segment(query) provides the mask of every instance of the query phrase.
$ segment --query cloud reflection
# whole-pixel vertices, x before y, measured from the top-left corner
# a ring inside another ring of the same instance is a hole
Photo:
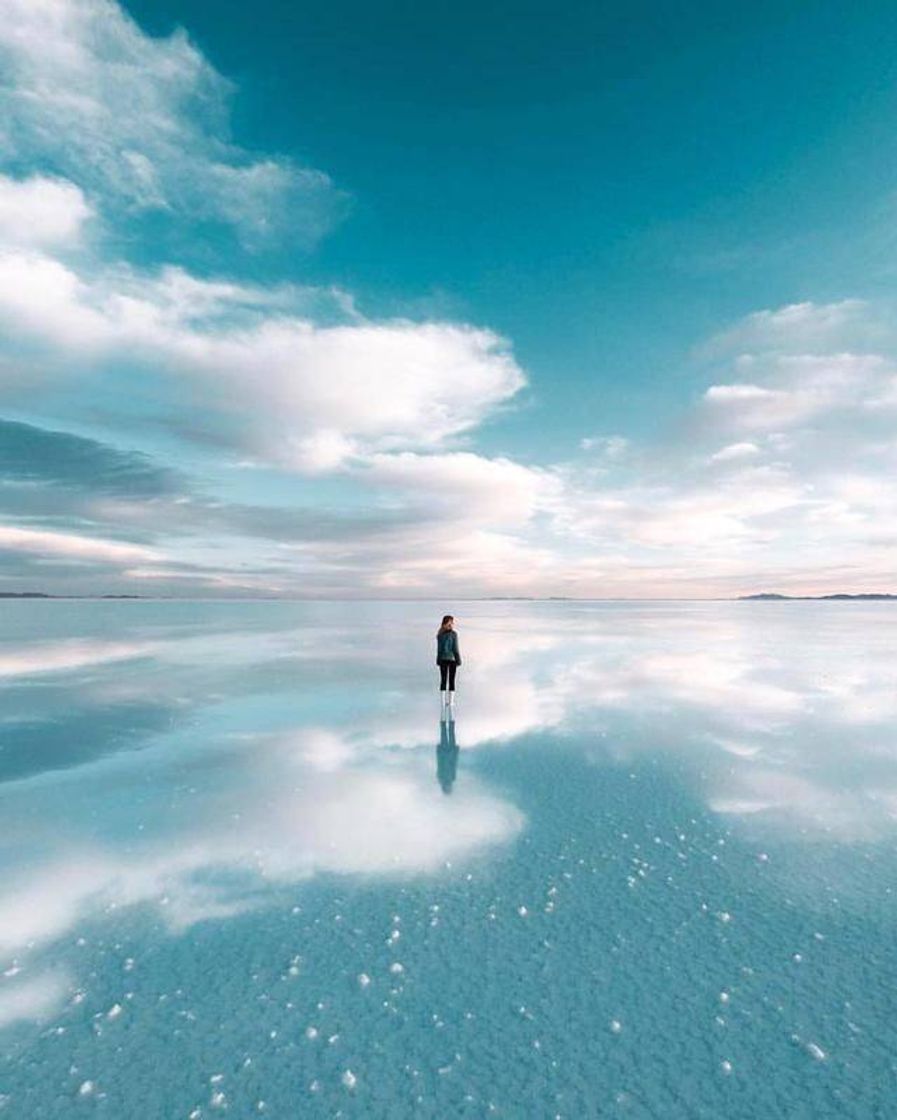
[[[69,769],[0,785],[5,840],[0,843],[0,952],[10,959],[32,956],[81,924],[141,903],[156,906],[172,930],[267,905],[317,873],[374,876],[427,874],[511,840],[526,825],[521,811],[477,778],[476,750],[574,749],[599,765],[625,765],[641,754],[667,760],[708,810],[755,837],[784,837],[797,847],[831,838],[841,842],[893,836],[897,822],[897,667],[892,656],[897,615],[889,604],[732,604],[468,606],[464,637],[467,654],[457,702],[459,730],[471,761],[459,782],[454,722],[442,723],[433,766],[436,681],[427,657],[414,654],[429,615],[408,604],[353,606],[351,640],[338,609],[283,607],[227,627],[184,623],[128,641],[124,634],[60,642],[49,662],[69,672],[61,685],[79,705],[81,735],[92,702],[107,709],[111,694],[175,711],[170,729],[148,728],[140,751],[112,750]],[[43,986],[7,998],[7,1008],[47,1008]],[[27,650],[0,663],[25,672],[33,656]],[[28,688],[13,694],[18,705],[28,702]],[[7,697],[0,718],[11,727]]]
[[[47,971],[33,977],[20,977],[16,966],[11,966],[0,978],[0,1028],[22,1021],[42,1021],[56,1014],[71,987],[71,981],[67,974],[60,971]]]
[[[321,872],[368,875],[416,874],[435,871],[444,863],[513,837],[523,825],[522,813],[471,778],[450,803],[433,787],[430,765],[423,755],[394,750],[373,763],[357,745],[326,728],[312,727],[285,735],[225,737],[215,748],[187,760],[157,752],[151,760],[128,755],[60,776],[51,799],[43,783],[22,783],[6,788],[10,828],[38,849],[0,893],[0,950],[13,955],[27,946],[56,939],[83,920],[139,903],[155,903],[172,930],[182,929],[199,920],[230,915],[265,903],[279,891]],[[145,787],[137,820],[113,805],[140,769]],[[67,815],[65,837],[56,832],[53,800],[79,804],[78,816]],[[48,861],[43,850],[55,832],[57,855]],[[92,832],[91,823],[104,816],[105,837]],[[192,785],[183,787],[185,765]]]

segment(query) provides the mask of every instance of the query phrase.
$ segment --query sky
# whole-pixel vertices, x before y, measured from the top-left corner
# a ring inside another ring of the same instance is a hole
[[[400,597],[451,600],[490,595],[649,598],[891,591],[897,538],[897,266],[897,161],[897,9],[883,3],[590,3],[506,5],[182,0],[0,0],[0,591],[217,597]]]

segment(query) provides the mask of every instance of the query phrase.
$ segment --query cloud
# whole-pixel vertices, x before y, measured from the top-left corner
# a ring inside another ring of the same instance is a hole
[[[0,31],[0,57],[9,76],[2,93],[6,122],[0,152],[17,177],[0,179],[0,319],[6,338],[0,380],[7,402],[22,412],[40,387],[44,414],[104,421],[117,431],[154,429],[242,459],[311,475],[332,472],[369,455],[403,449],[436,449],[468,432],[519,391],[525,381],[506,340],[491,331],[463,323],[365,319],[342,291],[199,276],[170,264],[135,267],[115,258],[115,248],[147,237],[139,221],[153,214],[154,257],[185,246],[157,236],[159,215],[195,237],[205,221],[233,225],[253,244],[289,223],[316,236],[339,201],[326,176],[283,159],[249,154],[229,138],[227,120],[231,89],[180,29],[164,38],[148,37],[120,7],[105,0],[13,0]],[[80,244],[80,226],[94,212],[104,231],[87,246]]]
[[[345,510],[309,505],[253,505],[246,503],[226,502],[197,493],[165,498],[158,497],[148,501],[117,496],[95,498],[84,506],[95,520],[112,525],[127,525],[136,532],[168,535],[172,537],[206,534],[243,537],[256,542],[268,541],[309,544],[332,542],[342,546],[355,542],[368,543],[381,536],[422,524],[422,510],[413,508],[353,506]]]
[[[0,550],[22,551],[48,557],[58,557],[70,560],[83,560],[96,563],[117,565],[130,564],[139,561],[156,560],[160,558],[157,550],[139,545],[124,542],[51,531],[24,529],[14,526],[0,525]]]
[[[38,558],[47,577],[49,560],[83,559],[85,549],[98,556],[96,539],[114,539],[125,530],[155,551],[154,558],[106,554],[125,563],[120,576],[141,584],[184,588],[197,581],[221,589],[269,592],[298,587],[361,591],[410,584],[424,588],[449,560],[453,569],[446,585],[463,591],[464,582],[487,591],[499,577],[506,587],[524,585],[549,554],[521,537],[558,485],[551,472],[531,469],[504,458],[491,459],[468,452],[373,454],[343,466],[330,482],[341,487],[346,508],[266,506],[221,501],[186,479],[161,469],[153,459],[64,433],[11,422],[1,426],[10,481],[0,492],[0,509],[29,516],[28,536],[7,533],[7,543]],[[100,590],[122,591],[105,568]],[[91,539],[85,546],[81,526],[91,524]]]
[[[342,589],[342,594],[426,594],[438,584],[442,594],[487,594],[498,585],[506,592],[531,586],[535,574],[551,560],[551,549],[530,537],[531,521],[539,515],[547,495],[556,487],[552,475],[503,458],[493,459],[467,452],[423,453],[376,453],[347,466],[337,477],[355,496],[370,499],[360,507],[368,513],[347,514],[339,519],[339,534],[324,533],[313,542],[304,539],[284,540],[272,568],[280,567],[284,579],[325,594],[328,588]],[[360,533],[350,530],[357,517]]]
[[[448,512],[455,522],[478,522],[490,526],[524,525],[530,521],[547,495],[556,488],[555,482],[550,472],[528,467],[503,457],[493,459],[469,452],[422,455],[406,451],[400,454],[370,455],[359,475],[360,480],[404,496],[418,505],[423,515],[428,511]]]
[[[77,245],[81,238],[83,226],[92,213],[81,189],[72,182],[37,176],[18,181],[0,173],[0,245],[37,246],[66,246]]]
[[[514,403],[527,381],[507,338],[474,323],[366,317],[344,290],[239,279],[241,255],[220,231],[231,227],[246,246],[258,247],[291,222],[307,241],[322,233],[341,205],[327,177],[278,157],[246,151],[228,133],[228,107],[233,91],[181,30],[161,39],[146,35],[121,8],[104,0],[13,0],[0,34],[0,59],[7,69],[0,153],[10,172],[0,180],[0,399],[14,415],[43,423],[6,422],[0,431],[3,566],[7,577],[56,580],[61,589],[283,594],[529,594],[612,595],[727,594],[775,581],[785,589],[872,590],[886,575],[897,507],[885,480],[897,469],[897,340],[885,305],[853,299],[762,309],[714,336],[697,354],[712,363],[705,392],[658,437],[583,436],[574,461],[535,465],[475,449],[481,426]],[[162,446],[209,469],[217,484],[194,481],[147,458],[140,447]],[[226,275],[189,267],[189,240],[225,246]],[[112,433],[103,443],[58,430],[65,426]],[[257,491],[259,502],[219,499],[232,480],[239,495]],[[282,495],[295,484],[302,489],[294,509]],[[142,246],[139,264],[120,258],[133,245]]]
[[[710,462],[728,462],[734,460],[741,460],[746,458],[750,458],[760,453],[760,450],[756,444],[751,442],[744,441],[726,445],[710,457]]]
[[[302,334],[307,347],[289,372],[275,370],[271,396],[240,386],[241,361],[233,360],[233,393],[225,399],[244,424],[234,438],[251,447],[256,465],[266,458],[289,470],[326,476],[346,504],[342,512],[283,511],[216,501],[194,491],[142,501],[112,494],[90,504],[96,527],[130,524],[138,533],[197,537],[188,554],[178,544],[176,563],[140,562],[128,567],[128,579],[184,588],[195,579],[221,589],[282,593],[292,587],[319,594],[427,594],[437,587],[450,594],[655,594],[725,594],[756,590],[758,580],[790,590],[876,590],[886,581],[897,507],[884,480],[897,462],[891,407],[895,373],[887,354],[739,355],[729,381],[718,379],[688,416],[688,439],[633,449],[615,463],[613,483],[587,463],[534,468],[510,459],[442,448],[474,427],[515,392],[523,377],[496,337],[457,325],[345,323],[320,327],[282,313],[293,296],[281,290],[275,334]],[[209,285],[178,272],[135,283],[136,327],[111,328],[101,315],[103,345],[137,354],[141,329],[165,339],[165,367],[172,370],[176,357],[199,366],[214,353],[217,377],[234,349],[254,347],[273,329],[262,292],[227,284]],[[391,355],[420,342],[431,355],[449,338],[456,355],[472,344],[475,356],[468,395],[453,395],[451,363],[415,384],[413,377],[386,385],[397,360],[383,363],[383,379],[369,398],[354,371],[354,344],[383,332]],[[292,377],[311,368],[326,390],[304,390]],[[207,419],[227,448],[226,422],[220,413]],[[278,550],[264,552],[258,539],[280,542]],[[755,381],[738,380],[747,363]]]
[[[893,331],[872,303],[858,299],[845,299],[831,303],[823,304],[806,301],[751,313],[727,329],[715,335],[701,346],[698,352],[705,357],[728,357],[734,354],[763,352],[796,353],[849,350],[858,347],[881,346],[893,341]]]
[[[284,308],[288,294],[200,280],[175,268],[153,277],[118,268],[95,280],[86,279],[62,263],[37,254],[9,254],[0,261],[0,320],[9,334],[42,358],[45,381],[63,386],[77,376],[85,386],[81,410],[100,405],[101,394],[114,394],[139,371],[142,398],[151,395],[155,412],[175,414],[184,398],[203,401],[203,414],[196,431],[263,460],[299,470],[331,469],[353,454],[403,447],[433,447],[478,425],[489,412],[518,393],[525,381],[503,337],[465,324],[361,321],[324,326]],[[20,399],[33,378],[30,367],[10,376],[12,399]],[[305,293],[293,292],[292,298],[301,302]]]
[[[862,412],[879,409],[897,412],[897,403],[891,401],[897,379],[897,366],[886,356],[875,354],[837,353],[741,357],[738,372],[747,371],[763,378],[763,383],[734,383],[710,386],[705,393],[704,400],[709,413],[708,422],[719,429],[777,431],[820,420],[830,420],[845,409]]]
[[[897,465],[897,372],[887,306],[848,300],[832,306],[800,305],[750,316],[714,341],[714,357],[727,359],[696,405],[683,413],[664,437],[633,450],[614,470],[613,479],[575,462],[558,466],[564,489],[555,503],[553,526],[573,544],[579,540],[591,550],[588,556],[571,555],[567,586],[581,594],[598,583],[605,593],[638,593],[647,583],[653,594],[733,594],[769,586],[805,593],[844,590],[889,590],[893,579],[887,555],[896,535],[897,499],[887,481]],[[843,350],[849,332],[858,351]]]
[[[132,451],[124,451],[100,442],[61,431],[50,430],[33,425],[0,418],[0,473],[7,483],[40,484],[68,490],[83,489],[93,494],[124,494],[142,496],[170,494],[177,490],[180,481],[176,472],[158,465],[149,456]]]
[[[232,86],[217,73],[180,28],[165,38],[150,38],[118,5],[105,0],[7,0],[0,32],[0,59],[5,75],[0,104],[4,126],[0,136],[0,154],[6,162],[40,169],[76,182],[91,196],[102,200],[103,211],[120,222],[154,213],[175,222],[205,221],[234,226],[246,242],[255,243],[284,232],[313,240],[330,226],[344,202],[323,172],[298,166],[289,159],[249,154],[230,138],[227,118]]]

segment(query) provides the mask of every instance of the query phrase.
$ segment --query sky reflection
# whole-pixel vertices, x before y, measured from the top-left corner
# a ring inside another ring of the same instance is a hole
[[[793,845],[890,837],[897,823],[897,669],[893,657],[897,612],[888,604],[714,604],[624,605],[470,604],[458,614],[465,650],[454,723],[438,722],[437,681],[430,655],[433,608],[419,604],[353,604],[351,627],[339,606],[291,604],[225,604],[208,628],[208,603],[194,619],[187,604],[176,621],[148,604],[95,618],[72,605],[71,635],[7,640],[0,649],[0,670],[8,679],[2,702],[0,889],[0,1024],[51,1015],[79,982],[51,964],[53,943],[129,907],[151,906],[172,932],[270,905],[315,875],[423,876],[507,845],[527,829],[526,813],[476,762],[483,752],[550,751],[561,769],[570,750],[599,766],[624,766],[646,756],[666,762],[707,809],[762,844],[777,835]]]

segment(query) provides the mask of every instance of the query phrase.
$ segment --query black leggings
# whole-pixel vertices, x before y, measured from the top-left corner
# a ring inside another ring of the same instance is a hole
[[[451,692],[455,690],[455,679],[457,667],[457,663],[453,661],[438,661],[440,672],[440,690],[445,692],[447,679],[448,681],[448,688]]]

